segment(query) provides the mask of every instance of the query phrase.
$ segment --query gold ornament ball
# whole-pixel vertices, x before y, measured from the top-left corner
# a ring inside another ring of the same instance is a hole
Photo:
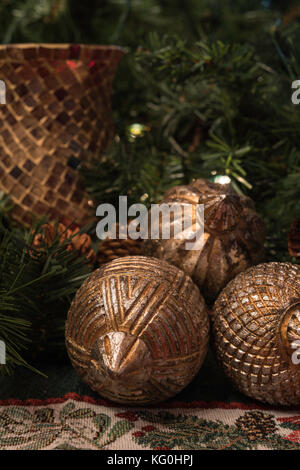
[[[106,264],[94,272],[83,284],[77,293],[69,310],[66,325],[66,345],[70,359],[75,369],[85,382],[102,396],[119,403],[140,405],[159,402],[172,397],[188,385],[198,372],[204,360],[207,351],[209,335],[209,321],[204,300],[197,287],[185,273],[166,262],[141,256],[133,256],[118,259]]]
[[[300,405],[300,267],[289,263],[283,263],[271,262],[252,267],[232,280],[221,293],[215,304],[213,314],[213,321],[214,343],[216,354],[226,373],[233,381],[239,390],[250,397],[270,404],[285,405]]]
[[[239,195],[231,188],[230,184],[220,184],[201,179],[197,179],[187,186],[177,186],[168,191],[163,198],[162,203],[180,205],[183,209],[187,204],[192,205],[194,218],[190,227],[184,227],[194,231],[198,230],[195,215],[197,204],[204,204],[204,243],[202,248],[198,250],[186,249],[185,235],[182,230],[182,239],[175,238],[173,229],[179,222],[183,225],[177,216],[169,223],[170,227],[171,239],[161,239],[163,219],[160,219],[160,239],[147,239],[144,244],[143,254],[168,261],[186,272],[196,283],[207,302],[212,303],[222,289],[236,275],[251,266],[263,261],[264,247],[264,225],[262,220],[255,211],[254,205],[251,199],[245,196]],[[152,212],[150,212],[149,225],[152,221]]]

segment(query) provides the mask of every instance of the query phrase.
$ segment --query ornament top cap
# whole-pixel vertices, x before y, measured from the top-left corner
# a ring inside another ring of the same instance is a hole
[[[113,386],[115,382],[118,387],[120,382],[127,387],[134,383],[135,388],[137,385],[142,386],[148,381],[151,374],[152,366],[151,355],[145,343],[142,339],[123,331],[112,331],[96,340],[92,348],[91,355],[93,360],[97,362],[96,366],[96,370],[101,372],[102,380],[105,387],[107,381]]]
[[[294,349],[300,349],[300,300],[294,303],[293,303],[286,308],[283,313],[280,320],[279,325],[279,337],[283,351],[287,359],[291,361],[293,356]],[[300,367],[300,365],[296,366]]]

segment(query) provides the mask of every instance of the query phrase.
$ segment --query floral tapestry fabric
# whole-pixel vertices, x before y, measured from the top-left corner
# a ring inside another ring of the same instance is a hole
[[[300,450],[300,410],[274,410],[257,405],[214,403],[180,403],[170,406],[139,408],[128,408],[85,397],[80,397],[74,394],[69,394],[62,398],[42,401],[30,400],[23,402],[15,400],[0,402],[0,450],[39,450],[65,449],[120,450],[194,450],[209,449],[213,450],[234,449],[246,450],[267,449]]]

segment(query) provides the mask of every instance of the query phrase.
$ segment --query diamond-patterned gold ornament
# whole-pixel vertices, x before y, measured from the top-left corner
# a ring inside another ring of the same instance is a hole
[[[214,343],[217,356],[228,376],[232,379],[239,390],[253,398],[272,404],[289,405],[300,405],[300,267],[289,263],[283,263],[271,262],[252,267],[232,280],[220,294],[214,306],[213,318]]]

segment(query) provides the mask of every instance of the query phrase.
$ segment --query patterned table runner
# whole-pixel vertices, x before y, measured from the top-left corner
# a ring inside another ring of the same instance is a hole
[[[153,407],[135,408],[113,405],[100,399],[96,400],[90,397],[81,397],[74,393],[70,393],[61,398],[42,400],[6,400],[0,402],[0,450],[16,449],[21,450],[59,449],[126,450],[139,449],[158,450],[239,449],[243,450],[258,449],[300,449],[300,412],[284,410],[275,410],[259,405],[247,405],[239,403],[197,402],[184,403],[179,402]]]

